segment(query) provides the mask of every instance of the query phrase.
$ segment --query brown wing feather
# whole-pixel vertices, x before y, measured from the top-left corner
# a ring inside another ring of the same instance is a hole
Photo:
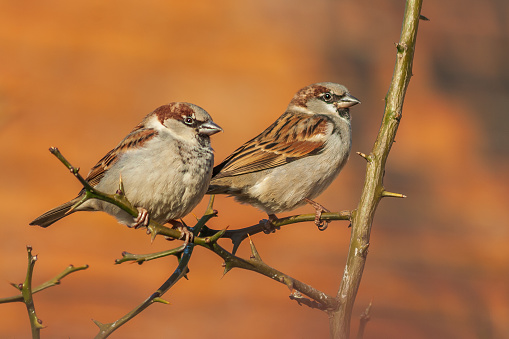
[[[328,136],[332,130],[332,123],[326,116],[311,116],[304,114],[286,113],[257,137],[247,142],[235,151],[220,164],[215,167],[213,177],[216,178],[239,175],[273,168],[301,158],[319,153],[323,148]]]
[[[86,179],[92,187],[93,186],[97,185],[104,175],[106,170],[120,159],[121,154],[132,148],[141,147],[143,144],[158,134],[154,129],[143,129],[141,123],[132,130],[117,146],[106,154],[89,172]]]

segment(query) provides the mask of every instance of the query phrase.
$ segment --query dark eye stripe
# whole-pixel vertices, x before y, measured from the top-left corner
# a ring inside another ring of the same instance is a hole
[[[330,103],[339,101],[345,96],[343,95],[339,95],[331,93],[326,93],[323,95],[319,97],[325,102]],[[330,100],[326,100],[325,98],[325,94],[327,94],[331,95],[331,99]]]

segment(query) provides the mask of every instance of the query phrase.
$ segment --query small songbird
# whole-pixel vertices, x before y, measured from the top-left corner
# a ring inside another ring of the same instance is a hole
[[[189,103],[175,102],[159,107],[149,114],[112,150],[105,155],[90,171],[86,179],[91,186],[104,193],[114,194],[119,187],[119,179],[122,178],[126,198],[139,212],[136,218],[112,204],[96,199],[90,199],[75,209],[71,209],[83,196],[84,190],[74,199],[47,212],[34,220],[29,224],[45,227],[76,211],[103,211],[117,218],[119,222],[130,227],[137,227],[141,225],[148,225],[149,217],[160,223],[169,222],[183,230],[176,220],[185,216],[199,203],[205,194],[211,178],[214,158],[213,151],[210,145],[210,136],[222,130],[204,109]]]
[[[270,221],[277,220],[276,213],[290,211],[308,202],[316,209],[315,222],[321,231],[327,227],[320,219],[322,211],[327,211],[324,207],[312,200],[322,193],[338,175],[348,159],[351,148],[351,125],[349,108],[361,102],[351,95],[345,87],[339,84],[325,82],[311,85],[298,91],[283,114],[275,122],[259,135],[243,144],[221,163],[214,167],[212,179],[207,194],[227,194],[234,197],[236,201],[252,205],[267,213]]]

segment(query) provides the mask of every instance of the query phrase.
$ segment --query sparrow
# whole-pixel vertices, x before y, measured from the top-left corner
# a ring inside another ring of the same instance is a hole
[[[321,231],[328,225],[320,220],[322,211],[329,211],[321,205],[312,200],[321,194],[337,176],[347,161],[351,150],[351,120],[349,108],[361,102],[351,95],[346,87],[336,83],[324,82],[310,85],[298,91],[290,102],[285,112],[271,125],[260,134],[242,145],[213,169],[213,176],[206,194],[226,194],[234,197],[236,201],[254,206],[268,214],[270,222],[277,220],[276,213],[286,212],[308,203],[315,207],[315,223]]]
[[[222,130],[204,109],[194,104],[182,102],[174,102],[160,107],[151,112],[113,149],[104,156],[88,173],[86,180],[92,187],[104,193],[113,194],[118,190],[120,176],[123,183],[125,196],[139,212],[136,218],[112,204],[96,199],[90,199],[75,208],[72,207],[82,199],[85,192],[83,188],[77,197],[45,213],[34,220],[29,224],[45,227],[77,211],[103,211],[113,216],[121,223],[130,227],[147,226],[150,218],[162,224],[168,222],[182,231],[183,227],[175,220],[183,217],[192,211],[205,194],[210,182],[213,167],[214,155],[210,143],[210,136]]]

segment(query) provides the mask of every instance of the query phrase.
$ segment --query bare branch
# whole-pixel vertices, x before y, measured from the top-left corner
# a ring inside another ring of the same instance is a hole
[[[24,282],[21,286],[21,291],[23,298],[25,304],[27,309],[31,327],[32,334],[32,338],[40,338],[40,331],[43,327],[42,322],[36,315],[35,307],[32,296],[32,288],[31,286],[34,267],[37,260],[37,256],[32,256],[32,246],[27,246],[28,261],[28,265],[26,277]]]
[[[122,254],[122,258],[115,260],[115,264],[120,264],[126,262],[133,261],[141,265],[146,261],[148,261],[172,255],[179,257],[183,251],[185,247],[184,245],[179,246],[179,247],[165,251],[155,253],[147,254],[134,254],[124,251]]]
[[[39,292],[43,290],[60,284],[62,279],[68,275],[77,271],[84,270],[90,267],[87,265],[75,267],[73,265],[69,265],[66,269],[56,276],[50,280],[32,289],[32,294]],[[22,295],[15,296],[4,298],[0,298],[0,304],[4,303],[15,302],[23,302],[24,300]],[[12,284],[15,288],[20,289],[19,286],[20,285]]]
[[[132,311],[114,323],[104,324],[94,321],[100,329],[99,338],[105,338],[120,326],[131,319],[154,302],[158,298],[162,295],[182,277],[185,276],[190,255],[195,245],[207,248],[225,260],[225,274],[233,268],[240,268],[250,270],[266,276],[280,283],[287,285],[292,291],[296,290],[320,304],[322,309],[331,310],[338,309],[338,300],[265,264],[259,256],[248,260],[237,257],[217,244],[217,240],[223,237],[230,237],[237,245],[234,249],[250,234],[254,234],[264,231],[262,223],[239,230],[231,231],[223,230],[219,231],[206,228],[205,223],[213,217],[217,216],[217,212],[213,208],[214,195],[212,195],[206,213],[191,230],[194,235],[193,242],[184,249],[179,265],[173,275],[150,297]],[[103,200],[113,204],[136,216],[138,212],[128,201],[124,194],[121,180],[118,193],[114,195],[106,194],[94,189],[90,192],[85,186],[88,195],[87,199],[91,198]],[[164,226],[151,220],[146,231],[151,234],[152,240],[158,235],[179,239],[181,232]],[[141,262],[161,257],[167,255],[178,254],[180,247],[169,251],[145,255],[125,254],[124,258],[116,260],[116,262],[133,261]],[[273,223],[278,227],[304,221],[315,221],[315,214],[305,214],[275,220]],[[322,220],[349,220],[352,215],[349,211],[334,213],[322,213]],[[57,148],[51,148],[52,152],[68,168],[74,168],[60,153]],[[80,180],[80,173],[71,171]],[[251,243],[252,249],[255,246]]]
[[[364,336],[365,329],[368,322],[370,321],[371,317],[371,310],[373,301],[371,300],[369,304],[363,313],[360,315],[359,330],[357,335],[357,339],[362,339]]]
[[[352,230],[349,250],[341,284],[336,297],[340,300],[340,306],[338,310],[330,313],[329,321],[331,338],[339,338],[344,339],[349,338],[352,311],[364,268],[367,254],[366,250],[370,240],[370,233],[375,212],[379,202],[383,196],[394,196],[403,197],[403,195],[384,193],[383,179],[386,161],[392,146],[402,115],[402,109],[405,95],[412,73],[412,66],[418,26],[422,4],[422,0],[407,0],[400,40],[396,45],[397,49],[396,63],[391,84],[386,99],[385,111],[379,133],[368,159],[365,183],[357,209],[352,212]]]
[[[233,244],[232,254],[235,254],[243,240],[258,233],[265,232],[265,227],[264,223],[268,220],[262,220],[257,224],[244,228],[233,230],[227,230],[221,238],[230,238]],[[282,218],[272,221],[272,223],[276,229],[279,229],[280,227],[297,223],[308,221],[315,221],[315,214],[301,214],[303,215],[298,215]],[[321,214],[321,220],[327,221],[340,220],[350,220],[351,215],[351,211],[342,211],[340,212],[325,212]],[[219,232],[216,230],[205,227],[200,235],[203,237]]]
[[[122,317],[114,322],[106,324],[101,323],[98,321],[94,320],[94,322],[99,328],[99,332],[95,338],[106,338],[121,326],[133,318],[154,303],[157,302],[168,303],[161,298],[171,287],[187,274],[188,270],[188,266],[195,244],[193,243],[188,243],[184,250],[177,267],[173,273],[155,292],[139,305]],[[216,213],[213,209],[214,196],[211,196],[208,207],[204,215],[192,229],[193,235],[196,237],[199,233],[206,222],[216,215]]]

